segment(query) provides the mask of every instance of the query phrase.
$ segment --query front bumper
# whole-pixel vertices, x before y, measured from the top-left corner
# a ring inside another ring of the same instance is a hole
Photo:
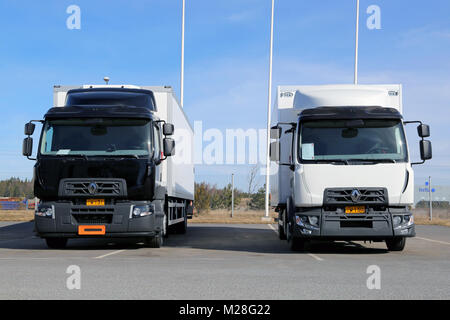
[[[125,237],[144,237],[155,236],[161,231],[163,212],[156,209],[152,215],[140,217],[130,218],[131,209],[133,205],[144,205],[150,202],[136,201],[118,202],[112,205],[107,205],[100,207],[90,207],[82,205],[75,205],[70,201],[56,201],[54,202],[42,202],[41,205],[53,207],[54,213],[53,217],[47,217],[35,216],[35,230],[38,236],[45,238],[49,237],[82,238],[103,238],[108,237],[112,238]],[[99,235],[78,235],[78,226],[89,226],[91,225],[100,225],[105,226],[105,234]]]
[[[376,211],[372,210],[367,213],[358,215],[341,213],[336,211],[325,211],[324,208],[303,208],[297,211],[293,222],[292,231],[293,237],[344,240],[380,240],[395,237],[415,237],[415,226],[412,219],[409,223],[403,223],[394,225],[393,216],[399,216],[403,217],[412,216],[411,212],[405,208],[386,208],[382,211]],[[309,223],[309,218],[300,218],[314,216],[319,217],[319,222],[315,225]]]

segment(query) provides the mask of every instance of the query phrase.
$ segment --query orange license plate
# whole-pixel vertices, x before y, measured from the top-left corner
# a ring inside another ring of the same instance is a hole
[[[105,204],[105,200],[103,199],[87,199],[86,201],[86,205],[89,206],[104,206]]]
[[[105,235],[105,226],[103,225],[80,225],[78,228],[78,234],[81,235]]]
[[[345,209],[345,213],[348,214],[360,214],[365,213],[365,206],[346,206]]]

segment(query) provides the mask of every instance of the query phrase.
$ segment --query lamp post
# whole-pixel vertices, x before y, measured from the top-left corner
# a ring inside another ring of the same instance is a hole
[[[271,114],[272,87],[272,68],[273,46],[273,35],[274,13],[274,0],[272,0],[271,15],[270,40],[269,70],[268,93],[267,123],[266,160],[266,173],[265,186],[266,186],[265,193],[265,218],[268,219],[269,217],[269,185],[270,163],[270,157],[269,153],[270,147],[270,136]]]
[[[184,44],[185,24],[185,0],[182,0],[182,29],[181,50],[181,76],[180,83],[181,81],[180,88],[180,99],[181,107],[184,107]]]
[[[359,35],[359,0],[357,0],[356,17],[356,25],[355,44],[355,58],[354,77],[354,84],[356,85],[358,82],[358,55]]]

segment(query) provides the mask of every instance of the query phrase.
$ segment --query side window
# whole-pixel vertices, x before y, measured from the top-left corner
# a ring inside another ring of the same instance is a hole
[[[154,157],[156,160],[160,160],[162,158],[161,153],[161,146],[160,131],[158,126],[156,125],[153,126],[154,144]]]

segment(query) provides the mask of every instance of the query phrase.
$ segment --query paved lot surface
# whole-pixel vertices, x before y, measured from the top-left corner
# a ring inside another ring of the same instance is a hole
[[[44,241],[33,236],[33,223],[0,223],[0,299],[306,299],[420,299],[424,298],[450,299],[450,228],[435,226],[417,226],[417,238],[408,240],[406,249],[402,252],[386,252],[384,243],[316,243],[309,252],[294,253],[289,250],[285,241],[279,241],[272,225],[190,225],[186,235],[172,235],[167,239],[163,248],[153,249],[122,240],[100,240],[84,239],[70,240],[66,250],[48,250]],[[79,266],[81,271],[81,289],[69,290],[66,285],[69,276],[66,272],[70,265]],[[366,283],[368,278],[367,267],[377,265],[381,271],[381,289],[368,290]]]

